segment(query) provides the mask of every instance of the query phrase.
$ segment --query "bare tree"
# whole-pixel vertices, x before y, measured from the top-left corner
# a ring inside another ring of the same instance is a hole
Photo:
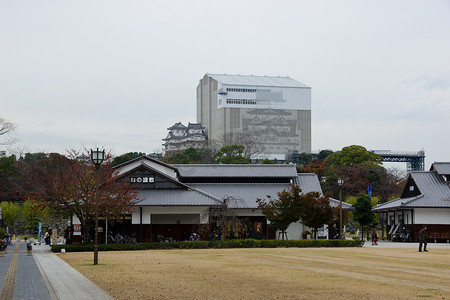
[[[217,206],[211,208],[206,212],[209,216],[209,229],[211,238],[223,240],[229,238],[246,238],[248,234],[248,225],[245,221],[238,218],[235,214],[235,208],[242,208],[246,207],[245,201],[243,199],[231,196],[225,196],[222,201],[218,201]]]
[[[16,140],[15,138],[11,136],[14,131],[15,131],[16,127],[17,126],[13,123],[6,120],[2,118],[0,118],[0,136],[3,136],[7,138],[0,140],[0,145],[9,145],[13,144]]]
[[[216,152],[224,146],[237,145],[243,145],[245,148],[243,153],[245,157],[251,157],[252,155],[261,153],[265,148],[261,145],[256,137],[243,133],[227,133],[220,137],[221,138],[211,140],[211,148]]]

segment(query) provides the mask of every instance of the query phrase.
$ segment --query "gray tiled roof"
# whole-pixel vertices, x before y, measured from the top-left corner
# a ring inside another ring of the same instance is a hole
[[[169,129],[167,130],[180,129],[186,129],[187,127],[180,122],[178,122],[176,123],[170,127],[166,129]]]
[[[225,184],[210,184],[206,183],[204,184],[189,184],[196,189],[204,191],[220,199],[233,198],[234,202],[229,206],[235,208],[250,208],[254,209],[259,207],[258,206],[255,199],[268,199],[267,195],[270,195],[272,199],[278,199],[277,193],[281,192],[284,190],[290,190],[290,184]],[[338,207],[340,201],[329,197],[331,207]],[[343,209],[348,210],[354,210],[353,206],[344,202],[342,204]],[[317,190],[308,190],[303,192],[306,193]]]
[[[220,199],[201,191],[180,189],[144,189],[139,191],[139,198],[141,201],[136,205],[141,206],[211,206],[220,204]]]
[[[289,184],[231,184],[227,183],[219,184],[213,183],[215,184],[204,183],[206,184],[189,184],[189,186],[215,196],[220,199],[233,198],[234,200],[230,207],[237,208],[258,208],[256,201],[257,198],[266,199],[269,194],[272,198],[277,198],[277,192],[280,192],[284,190],[289,190],[290,186]]]
[[[289,77],[271,76],[264,76],[242,75],[213,74],[208,74],[206,75],[221,83],[228,85],[253,86],[283,87],[289,87],[308,88],[310,87],[300,82]]]
[[[301,188],[303,193],[308,193],[314,191],[318,192],[322,195],[323,193],[317,175],[313,173],[299,173],[298,176],[298,180],[299,180],[298,184],[300,188]]]
[[[430,171],[436,171],[438,174],[443,175],[450,175],[450,162],[434,162],[431,167]]]
[[[241,165],[237,164],[194,164],[187,164],[183,165],[171,165],[176,168],[177,168],[181,177],[272,177],[295,178],[297,177],[297,173],[295,165],[282,165],[260,164],[245,164]]]
[[[323,194],[317,174],[312,173],[299,173],[298,176],[299,183],[298,184],[302,190],[303,193],[307,193],[315,191],[320,193],[322,196]],[[338,200],[333,198],[329,198],[331,207],[338,207],[340,203],[340,201]],[[342,201],[342,205],[343,209],[348,210],[354,210],[354,207],[352,205]]]
[[[415,208],[419,207],[424,208],[450,208],[450,188],[447,182],[438,173],[431,171],[426,171],[424,172],[412,172],[410,176],[416,185],[420,192],[420,195],[414,197],[404,198],[399,198],[377,206],[372,211],[383,211],[395,209],[411,208]]]
[[[187,127],[190,128],[200,129],[204,129],[205,127],[202,126],[201,123],[191,123],[189,122]]]
[[[339,207],[340,203],[340,200],[332,198],[329,198],[330,202],[330,206],[333,207]],[[345,210],[354,210],[354,208],[351,204],[344,202],[342,202],[342,208]]]

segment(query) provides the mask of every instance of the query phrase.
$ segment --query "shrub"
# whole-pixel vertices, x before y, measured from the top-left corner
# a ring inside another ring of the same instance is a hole
[[[129,251],[134,250],[167,249],[196,249],[219,248],[269,248],[292,247],[302,248],[315,247],[361,247],[364,243],[363,241],[358,239],[352,240],[304,240],[266,240],[244,239],[232,239],[220,241],[216,240],[208,241],[194,241],[190,242],[186,241],[166,243],[149,243],[127,244],[98,244],[98,251]],[[67,252],[73,252],[94,251],[94,244],[73,244],[71,245],[55,245],[51,247],[52,252],[60,252],[62,248]]]
[[[193,242],[187,241],[182,241],[177,243],[179,248],[182,249],[204,249],[209,248],[209,242],[207,241],[191,241]]]

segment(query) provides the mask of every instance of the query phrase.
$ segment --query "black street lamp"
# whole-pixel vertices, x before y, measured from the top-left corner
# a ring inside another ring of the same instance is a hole
[[[103,150],[101,151],[97,148],[96,152],[91,149],[91,160],[93,164],[94,164],[96,169],[95,188],[95,195],[94,193],[95,199],[95,231],[94,252],[94,265],[98,265],[98,209],[97,188],[97,184],[98,178],[97,174],[100,167],[100,166],[104,160],[105,156],[105,151]]]
[[[343,238],[343,224],[342,215],[342,187],[344,183],[344,179],[342,178],[338,178],[338,182],[340,195],[339,209],[340,219],[339,233],[341,241]]]

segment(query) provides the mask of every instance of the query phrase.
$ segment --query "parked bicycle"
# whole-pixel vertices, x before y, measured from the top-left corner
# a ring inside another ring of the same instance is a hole
[[[157,233],[155,240],[155,242],[163,243],[166,242],[166,237],[162,235],[158,234]]]
[[[124,236],[123,237],[123,243],[137,243],[136,239],[135,239],[131,236],[126,235]]]
[[[195,241],[200,239],[200,236],[196,233],[195,232],[191,234],[189,240],[190,241]]]
[[[110,230],[107,235],[107,242],[110,243],[119,243],[117,239],[116,239],[114,235]]]
[[[126,235],[122,235],[118,233],[114,235],[110,230],[107,237],[108,243],[137,243],[137,242],[133,237]]]

